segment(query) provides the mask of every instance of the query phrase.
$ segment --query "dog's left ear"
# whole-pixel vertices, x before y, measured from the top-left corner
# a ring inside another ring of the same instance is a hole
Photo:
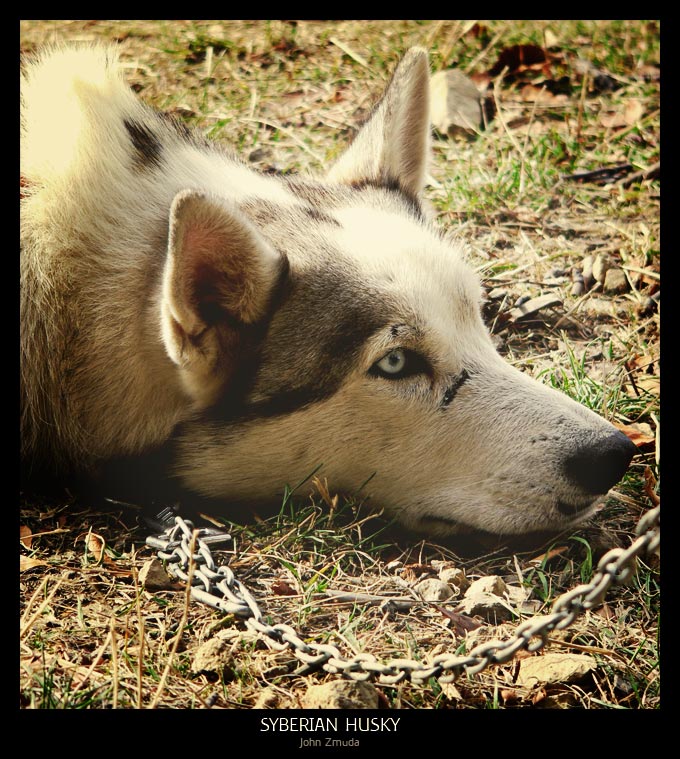
[[[429,87],[429,66],[427,50],[420,48],[410,48],[397,67],[392,78],[375,110],[360,130],[352,144],[331,169],[327,179],[347,184],[359,184],[365,182],[388,186],[396,181],[403,190],[414,196],[418,197],[424,188],[429,154],[430,122]]]

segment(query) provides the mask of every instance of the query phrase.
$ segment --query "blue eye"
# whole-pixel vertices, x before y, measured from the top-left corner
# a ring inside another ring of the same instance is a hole
[[[371,367],[369,374],[391,380],[401,379],[418,374],[426,374],[431,373],[430,367],[426,360],[416,353],[407,349],[395,348],[390,351]]]
[[[394,376],[402,373],[407,364],[407,359],[405,351],[401,349],[396,349],[391,351],[379,361],[375,363],[375,367],[386,375]]]

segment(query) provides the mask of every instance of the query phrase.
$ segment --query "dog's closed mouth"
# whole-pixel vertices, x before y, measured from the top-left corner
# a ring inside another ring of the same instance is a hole
[[[438,515],[424,514],[418,521],[424,527],[429,525],[430,526],[438,524],[442,524],[456,527],[457,528],[463,527],[460,522],[450,518]]]
[[[575,502],[560,501],[557,502],[556,507],[559,513],[567,517],[577,516],[581,515],[595,505],[596,501],[590,500]]]

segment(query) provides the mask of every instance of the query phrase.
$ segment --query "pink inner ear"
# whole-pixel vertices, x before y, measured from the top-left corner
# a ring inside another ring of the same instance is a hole
[[[183,250],[193,259],[196,255],[208,253],[212,259],[216,251],[223,242],[221,233],[219,229],[204,222],[200,223],[187,224],[184,233]]]

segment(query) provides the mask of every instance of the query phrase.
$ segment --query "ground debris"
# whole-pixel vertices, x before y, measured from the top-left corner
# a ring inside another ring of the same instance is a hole
[[[455,567],[445,567],[439,571],[439,579],[450,587],[459,589],[461,591],[465,591],[471,584],[463,569]]]
[[[371,683],[340,680],[336,680],[321,684],[309,686],[307,691],[303,697],[303,707],[311,709],[321,708],[332,709],[377,709],[379,702],[379,695],[377,689]]]
[[[472,583],[465,593],[463,600],[456,608],[456,612],[461,612],[469,616],[479,616],[488,621],[493,623],[508,619],[512,616],[512,609],[507,600],[502,597],[506,590],[505,582],[498,576],[487,576],[479,579]]]
[[[579,680],[597,667],[597,661],[591,656],[583,654],[559,653],[547,653],[542,655],[521,659],[517,681],[518,685],[526,686],[545,685],[557,683],[567,683]]]
[[[443,601],[452,597],[455,593],[448,584],[440,580],[433,578],[427,578],[418,583],[413,589],[420,594],[424,601]]]
[[[167,573],[162,563],[159,559],[154,557],[145,562],[139,572],[139,582],[146,590],[177,590],[184,589],[182,585],[174,581]]]
[[[232,646],[225,640],[218,637],[214,637],[201,644],[195,653],[192,663],[192,671],[195,673],[209,673],[222,674],[224,670],[230,668],[232,661]]]
[[[611,268],[606,273],[604,283],[604,292],[610,294],[621,294],[627,292],[629,289],[629,284],[624,270],[617,268]]]
[[[550,308],[562,305],[562,299],[552,294],[546,294],[526,301],[508,311],[511,322],[516,322],[527,317],[532,316],[536,314],[543,309]]]
[[[485,105],[485,99],[471,79],[456,68],[435,73],[430,79],[431,109],[431,121],[438,131],[445,135],[452,136],[458,133],[476,133],[483,129],[491,114],[489,110]]]
[[[272,709],[280,707],[280,694],[278,690],[271,686],[266,686],[259,694],[253,706],[254,709]]]

